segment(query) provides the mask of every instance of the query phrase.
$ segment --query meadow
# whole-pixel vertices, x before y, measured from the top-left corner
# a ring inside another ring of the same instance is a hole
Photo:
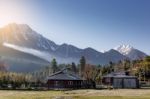
[[[95,90],[89,89],[87,90],[78,90],[62,91],[23,91],[7,90],[0,90],[0,99],[150,99],[150,90],[146,89],[121,89],[105,90]]]

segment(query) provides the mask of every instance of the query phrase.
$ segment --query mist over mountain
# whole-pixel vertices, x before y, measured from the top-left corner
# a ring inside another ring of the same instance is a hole
[[[110,62],[110,61],[114,62],[118,62],[120,60],[129,59],[133,60],[137,59],[141,59],[147,55],[143,52],[128,45],[122,45],[116,48],[115,48],[103,53],[89,47],[90,48],[81,49],[76,47],[72,45],[66,44],[59,45],[52,41],[44,37],[35,31],[31,29],[28,25],[24,24],[19,24],[13,23],[1,28],[0,29],[0,48],[4,50],[0,50],[0,56],[8,63],[9,63],[11,70],[15,69],[13,67],[17,68],[21,68],[17,71],[23,71],[21,70],[23,67],[17,65],[20,64],[15,61],[18,59],[22,60],[20,62],[24,63],[24,66],[27,65],[29,69],[34,68],[37,66],[39,67],[43,65],[48,65],[50,61],[54,58],[56,58],[59,63],[69,63],[73,62],[78,63],[81,56],[85,56],[87,63],[94,64],[106,64]],[[14,53],[9,55],[8,53],[12,51],[16,52]],[[21,62],[25,60],[28,60],[28,62]],[[15,63],[12,65],[13,61]],[[10,59],[14,59],[10,61]],[[4,57],[8,56],[7,57],[7,58]]]

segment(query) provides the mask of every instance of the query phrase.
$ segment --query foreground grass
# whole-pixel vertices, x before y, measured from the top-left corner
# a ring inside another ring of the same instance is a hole
[[[92,96],[88,97],[87,95],[87,97],[83,96],[78,96],[80,97],[74,97],[74,99],[150,99],[150,97],[146,97],[134,96],[127,97],[125,96]]]
[[[138,90],[134,89],[135,90],[131,89],[125,89],[127,90],[120,89],[122,90],[81,90],[65,91],[22,91],[0,90],[0,99],[150,99],[150,90],[142,89]]]

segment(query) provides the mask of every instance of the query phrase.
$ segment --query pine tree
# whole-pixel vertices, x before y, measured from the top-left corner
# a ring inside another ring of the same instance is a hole
[[[111,61],[109,62],[110,72],[114,72],[114,63]]]
[[[82,56],[80,60],[80,68],[79,73],[82,78],[84,70],[85,69],[86,61],[84,56]]]
[[[72,71],[75,73],[77,73],[77,70],[76,65],[73,61],[71,67],[72,67]]]
[[[58,68],[57,67],[57,62],[55,58],[51,61],[51,64],[53,72],[54,74],[56,72]]]

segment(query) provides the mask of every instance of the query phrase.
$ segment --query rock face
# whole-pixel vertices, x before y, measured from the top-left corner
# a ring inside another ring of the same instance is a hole
[[[35,31],[31,29],[28,25],[24,24],[19,24],[13,23],[1,28],[0,29],[0,42],[1,48],[5,49],[5,51],[4,53],[1,49],[0,51],[0,56],[5,59],[7,63],[10,63],[14,62],[14,65],[11,64],[11,69],[13,69],[13,65],[18,66],[16,61],[18,58],[24,61],[25,60],[28,60],[28,63],[32,63],[32,65],[30,68],[40,63],[38,62],[41,61],[39,66],[41,66],[49,63],[52,59],[52,58],[56,58],[59,63],[69,63],[74,62],[78,63],[81,56],[85,56],[87,63],[96,64],[106,64],[110,62],[110,61],[114,62],[118,62],[119,60],[123,60],[128,58],[134,60],[132,59],[137,59],[145,57],[147,55],[142,52],[128,45],[127,46],[123,45],[118,47],[114,49],[112,49],[106,52],[102,53],[93,49],[94,48],[89,48],[81,49],[76,47],[72,45],[65,44],[59,45],[56,44],[52,41],[44,37]],[[6,54],[12,51],[12,50],[16,52],[14,53],[16,54],[8,56],[10,55]],[[21,65],[20,67],[16,67],[18,68],[22,68]],[[26,61],[24,62],[26,66]],[[32,59],[29,58],[33,57],[32,58]],[[34,61],[34,62],[32,61],[33,59]],[[7,55],[7,59],[6,57]]]
[[[2,43],[6,42],[4,43],[8,43],[24,47],[36,49],[41,50],[47,51],[51,51],[55,50],[58,46],[53,42],[45,38],[41,35],[30,28],[28,25],[24,24],[17,24],[14,23],[10,24],[6,26],[5,27],[0,29],[0,42]]]

